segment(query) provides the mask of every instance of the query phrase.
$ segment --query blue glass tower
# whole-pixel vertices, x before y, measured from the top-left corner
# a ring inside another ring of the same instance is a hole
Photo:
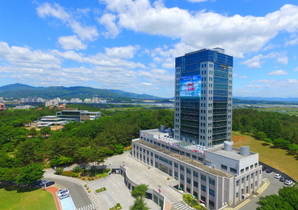
[[[213,145],[222,143],[225,141],[231,141],[232,115],[232,99],[233,57],[225,54],[224,49],[218,48],[213,49],[204,49],[186,54],[176,58],[175,65],[176,72],[175,89],[175,139],[188,142],[192,144],[199,144],[207,148]]]

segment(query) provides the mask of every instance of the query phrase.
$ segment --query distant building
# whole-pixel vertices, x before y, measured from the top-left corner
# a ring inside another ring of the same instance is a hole
[[[63,110],[56,113],[56,116],[63,119],[68,120],[80,122],[82,122],[86,120],[90,120],[99,119],[97,118],[101,117],[101,112],[91,112],[84,110]]]
[[[0,111],[4,111],[5,109],[5,104],[4,103],[0,103]]]
[[[4,102],[4,98],[2,97],[0,97],[0,103],[3,103]]]
[[[47,101],[46,101],[45,105],[46,107],[51,106],[57,106],[58,108],[59,104],[59,100],[55,99]]]
[[[82,100],[78,98],[73,98],[68,102],[73,103],[82,103]]]
[[[67,121],[64,119],[59,118],[55,116],[44,116],[39,118],[38,117],[37,123],[37,127],[44,127],[57,126],[57,125],[59,126],[67,124]]]

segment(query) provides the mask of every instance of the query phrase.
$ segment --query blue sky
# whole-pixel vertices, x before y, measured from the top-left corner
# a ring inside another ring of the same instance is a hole
[[[75,0],[71,1],[11,0],[9,1],[0,1],[0,86],[15,83],[20,83],[36,86],[85,86],[108,89],[117,89],[137,93],[144,93],[164,97],[174,97],[174,58],[199,49],[219,47],[224,48],[227,54],[234,56],[233,96],[285,97],[298,97],[298,0],[166,0],[162,1],[136,0]]]

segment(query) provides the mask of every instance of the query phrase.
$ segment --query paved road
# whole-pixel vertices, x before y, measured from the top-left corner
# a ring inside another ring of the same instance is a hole
[[[258,201],[259,201],[260,196],[262,196],[264,197],[268,195],[274,194],[278,194],[278,190],[283,187],[286,186],[283,182],[281,182],[277,179],[274,178],[275,173],[271,173],[269,174],[264,171],[263,174],[263,179],[266,178],[270,181],[270,184],[266,190],[258,196],[256,198],[252,198],[251,201],[239,209],[242,210],[249,210],[256,209],[259,205],[255,203]]]
[[[76,207],[77,208],[78,208],[91,204],[91,202],[88,196],[83,188],[79,185],[75,183],[64,180],[56,179],[50,179],[52,180],[56,183],[63,186],[68,189]]]

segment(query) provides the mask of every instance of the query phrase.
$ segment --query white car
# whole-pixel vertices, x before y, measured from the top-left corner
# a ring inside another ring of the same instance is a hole
[[[274,177],[274,178],[279,179],[280,179],[281,175],[280,174],[276,174]]]
[[[66,195],[67,194],[68,196],[69,192],[67,189],[63,189],[63,188],[57,191],[57,195],[60,199],[60,196]]]
[[[69,197],[69,193],[63,193],[65,194],[60,194],[62,195],[58,196],[60,200],[65,198]]]
[[[284,183],[284,184],[289,185],[289,186],[293,184],[293,181],[291,180],[286,180]]]

